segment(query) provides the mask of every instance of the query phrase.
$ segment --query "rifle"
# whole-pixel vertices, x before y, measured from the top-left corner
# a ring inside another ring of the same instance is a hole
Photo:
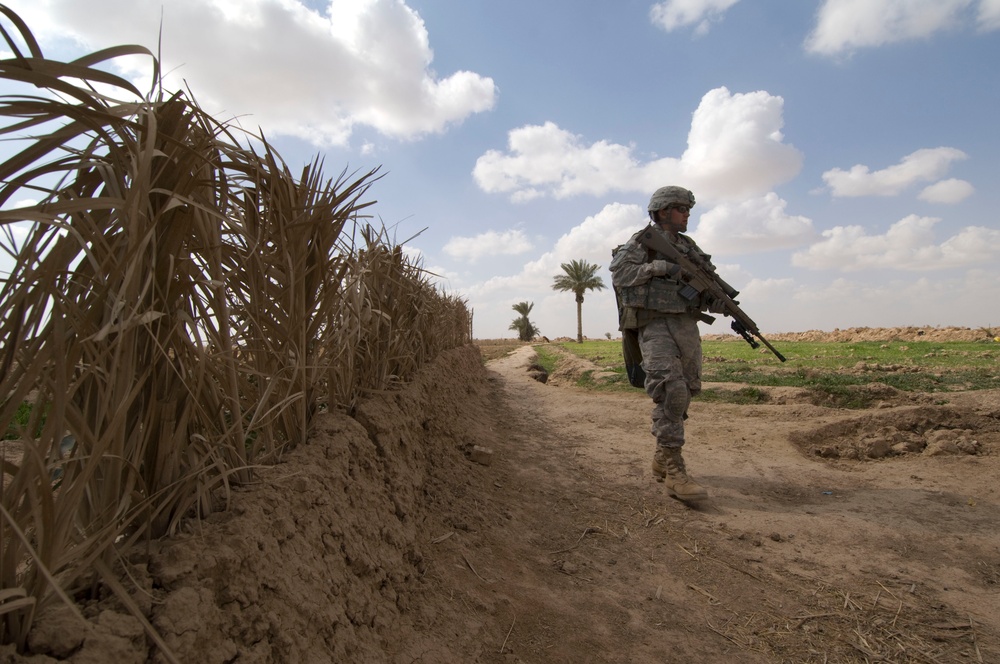
[[[759,347],[758,338],[780,361],[785,362],[786,358],[762,336],[755,322],[741,310],[734,298],[738,295],[737,291],[724,281],[703,263],[702,259],[693,253],[689,255],[680,251],[656,228],[649,226],[638,235],[639,242],[671,260],[667,262],[668,275],[684,284],[680,291],[680,295],[690,301],[694,301],[702,293],[706,293],[722,305],[724,315],[733,317],[731,328],[755,349]],[[715,321],[714,317],[701,313],[701,319],[709,325]]]

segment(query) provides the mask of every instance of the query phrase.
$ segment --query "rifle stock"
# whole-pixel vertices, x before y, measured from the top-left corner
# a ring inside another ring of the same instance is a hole
[[[738,305],[733,298],[739,293],[700,262],[677,249],[658,229],[649,226],[640,233],[639,239],[642,244],[668,258],[668,274],[684,284],[680,292],[681,296],[693,301],[700,293],[706,293],[722,305],[724,314],[733,318],[731,328],[754,348],[759,348],[758,338],[782,363],[787,359],[763,337],[756,324]],[[712,317],[702,314],[704,320],[709,323],[715,320]]]

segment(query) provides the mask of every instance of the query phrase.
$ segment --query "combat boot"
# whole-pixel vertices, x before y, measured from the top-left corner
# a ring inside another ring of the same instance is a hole
[[[666,483],[667,490],[670,495],[682,501],[698,500],[706,498],[708,494],[706,489],[694,481],[687,475],[685,465],[680,448],[672,448],[658,447],[654,455],[652,466],[653,473]]]

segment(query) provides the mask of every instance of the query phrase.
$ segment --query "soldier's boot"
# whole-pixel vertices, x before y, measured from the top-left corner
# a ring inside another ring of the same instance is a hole
[[[670,448],[658,447],[654,455],[652,466],[653,473],[665,482],[669,495],[683,501],[692,501],[707,498],[708,494],[706,489],[687,476],[685,465],[680,448]]]

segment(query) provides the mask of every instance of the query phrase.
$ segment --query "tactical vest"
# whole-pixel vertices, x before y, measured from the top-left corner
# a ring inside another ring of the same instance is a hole
[[[689,300],[681,296],[680,291],[686,284],[667,276],[653,278],[643,284],[616,289],[616,295],[618,300],[621,329],[632,329],[643,326],[649,319],[659,314],[673,314],[696,313],[704,309],[700,296],[693,300]],[[654,260],[668,260],[664,256],[644,246],[632,237],[628,244],[617,248],[613,254],[619,251],[642,252],[646,254],[644,262],[648,263]],[[677,243],[679,250],[687,252],[696,252],[705,262],[710,264],[710,256],[701,252],[691,240]]]

